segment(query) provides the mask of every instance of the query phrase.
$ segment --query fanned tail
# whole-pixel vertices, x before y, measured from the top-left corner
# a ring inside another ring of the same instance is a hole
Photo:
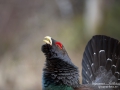
[[[116,82],[120,82],[120,45],[119,41],[113,38],[107,36],[101,35],[95,35],[97,36],[93,36],[91,40],[88,43],[86,47],[83,55],[82,64],[82,83],[85,84],[91,84],[92,82],[99,83],[105,83],[114,82],[112,81]]]

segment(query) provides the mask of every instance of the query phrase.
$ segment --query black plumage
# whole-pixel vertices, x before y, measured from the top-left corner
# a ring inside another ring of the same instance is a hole
[[[45,67],[43,70],[43,90],[103,90],[103,88],[101,89],[98,87],[101,86],[97,84],[102,83],[108,88],[104,88],[104,90],[111,90],[109,89],[115,90],[113,89],[118,90],[120,89],[119,85],[109,85],[114,82],[119,84],[120,80],[120,46],[119,41],[113,38],[107,36],[101,35],[95,35],[97,36],[93,36],[86,46],[83,56],[82,63],[82,83],[80,86],[79,81],[79,71],[77,67],[73,64],[66,51],[63,45],[59,42],[55,40],[50,37],[47,37],[47,41],[45,42],[48,44],[44,44],[42,47],[42,50],[46,57],[46,60]],[[111,88],[107,87],[110,86],[111,86]]]
[[[79,87],[80,83],[79,85],[79,72],[77,67],[73,64],[66,51],[64,47],[65,46],[62,46],[62,50],[58,45],[60,44],[56,44],[57,41],[51,38],[52,40],[52,46],[48,44],[46,44],[42,46],[42,50],[46,57],[45,69],[44,67],[43,72],[43,90],[54,90],[49,88],[51,88],[51,84],[53,88],[57,88],[54,86],[58,86],[58,88],[66,87],[67,88],[63,90],[70,90],[68,89],[72,90],[72,88]],[[63,89],[56,89],[58,90],[62,90]],[[60,86],[62,87],[59,87]]]

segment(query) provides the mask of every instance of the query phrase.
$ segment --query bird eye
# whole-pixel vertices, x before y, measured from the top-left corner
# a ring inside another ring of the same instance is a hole
[[[54,43],[61,49],[62,49],[63,45],[59,42]]]

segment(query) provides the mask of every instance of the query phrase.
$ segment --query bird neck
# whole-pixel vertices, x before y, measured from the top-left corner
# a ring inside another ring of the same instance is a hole
[[[47,60],[45,66],[45,68],[43,70],[43,87],[48,88],[54,87],[55,88],[60,88],[60,89],[54,89],[55,90],[73,90],[72,87],[74,88],[75,87],[79,87],[79,73],[78,68],[74,65],[70,63],[66,62],[62,61],[64,60],[60,60],[54,59],[56,60],[52,59],[54,60]],[[54,90],[52,89],[44,89],[47,90]],[[66,89],[61,89],[62,88],[64,88]]]

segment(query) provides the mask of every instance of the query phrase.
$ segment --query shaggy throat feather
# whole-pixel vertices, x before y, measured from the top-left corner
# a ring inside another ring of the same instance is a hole
[[[60,60],[49,60],[51,61],[47,61],[46,64],[46,65],[43,71],[44,71],[43,77],[44,81],[44,85],[47,87],[52,84],[57,85],[64,85],[74,87],[79,87],[79,72],[77,67],[73,65],[72,65]]]

